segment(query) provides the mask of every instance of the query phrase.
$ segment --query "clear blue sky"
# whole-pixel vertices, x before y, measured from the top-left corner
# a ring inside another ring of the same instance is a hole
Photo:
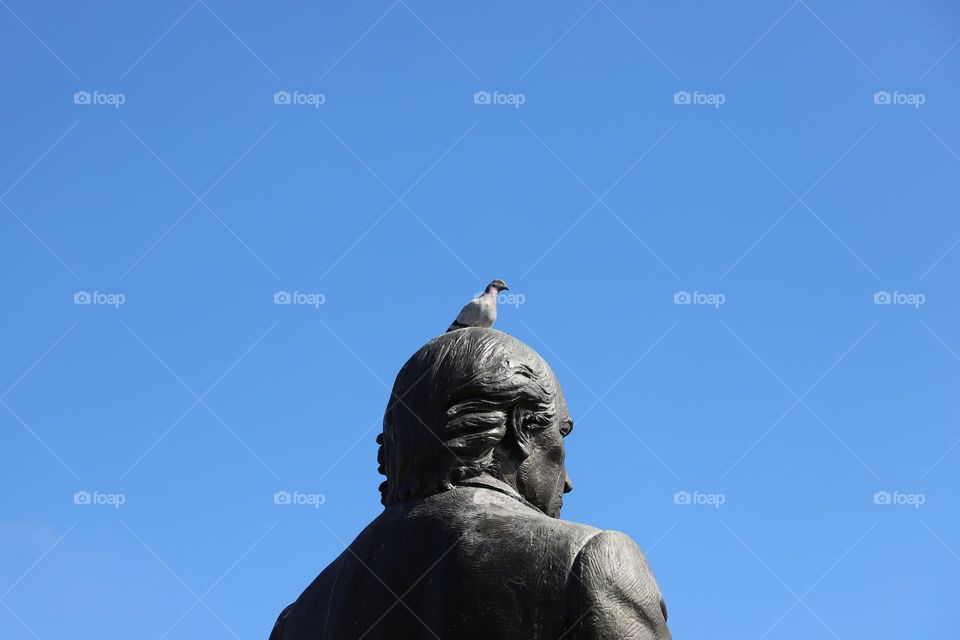
[[[465,301],[495,276],[512,286],[496,326],[533,345],[553,364],[578,426],[567,444],[574,489],[563,517],[629,533],[646,551],[666,597],[676,638],[957,638],[960,564],[958,246],[960,186],[960,10],[945,1],[896,2],[568,3],[348,3],[118,2],[80,3],[3,0],[0,5],[0,168],[2,520],[0,530],[0,635],[4,638],[265,638],[276,616],[379,510],[374,440],[393,376],[412,351],[444,329]],[[277,491],[295,492],[314,506],[273,504]],[[282,291],[299,294],[291,304],[273,304]],[[77,491],[102,504],[74,504]]]

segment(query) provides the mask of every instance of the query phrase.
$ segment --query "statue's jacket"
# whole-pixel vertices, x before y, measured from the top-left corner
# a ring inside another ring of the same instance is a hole
[[[627,535],[545,516],[504,483],[484,478],[426,498],[388,507],[310,585],[297,600],[281,613],[269,640],[448,640],[669,639],[664,601],[644,555]]]

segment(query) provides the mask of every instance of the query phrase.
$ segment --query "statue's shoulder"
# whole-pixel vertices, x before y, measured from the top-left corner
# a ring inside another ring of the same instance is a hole
[[[627,568],[635,577],[653,580],[653,576],[645,556],[633,539],[625,533],[614,530],[604,530],[591,528],[594,532],[584,543],[578,555],[576,568],[586,571],[588,567],[614,566],[620,568]]]
[[[549,549],[560,562],[568,566],[589,540],[602,533],[602,529],[583,523],[548,516],[518,496],[497,492],[481,487],[460,487],[451,493],[446,506],[463,527],[486,532],[492,544],[515,547],[522,551],[526,549],[537,555]]]
[[[573,613],[583,612],[586,617],[582,625],[594,631],[586,632],[586,638],[601,632],[612,637],[624,637],[625,629],[638,625],[647,628],[650,638],[669,639],[670,633],[667,627],[667,610],[661,591],[644,554],[630,536],[619,531],[603,530],[590,537],[583,545],[572,566],[571,575],[576,579],[571,582],[570,609]],[[611,602],[615,604],[604,609],[599,605]]]
[[[604,530],[584,523],[561,519],[550,519],[555,525],[557,533],[571,540],[579,552],[590,540],[604,532]]]

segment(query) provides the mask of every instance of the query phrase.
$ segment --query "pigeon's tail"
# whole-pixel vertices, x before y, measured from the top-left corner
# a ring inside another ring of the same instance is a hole
[[[469,327],[470,325],[459,323],[461,322],[454,321],[448,328],[446,331],[447,332],[455,331],[456,330]]]

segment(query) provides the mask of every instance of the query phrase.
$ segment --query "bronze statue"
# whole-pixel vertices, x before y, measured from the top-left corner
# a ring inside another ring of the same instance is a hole
[[[387,480],[380,485],[384,509],[278,618],[270,640],[375,640],[439,639],[448,640],[669,639],[664,601],[644,555],[627,535],[559,519],[563,494],[573,489],[564,467],[564,438],[573,427],[559,383],[545,361],[527,345],[500,331],[476,327],[446,333],[423,346],[399,371],[385,414],[378,461]]]

